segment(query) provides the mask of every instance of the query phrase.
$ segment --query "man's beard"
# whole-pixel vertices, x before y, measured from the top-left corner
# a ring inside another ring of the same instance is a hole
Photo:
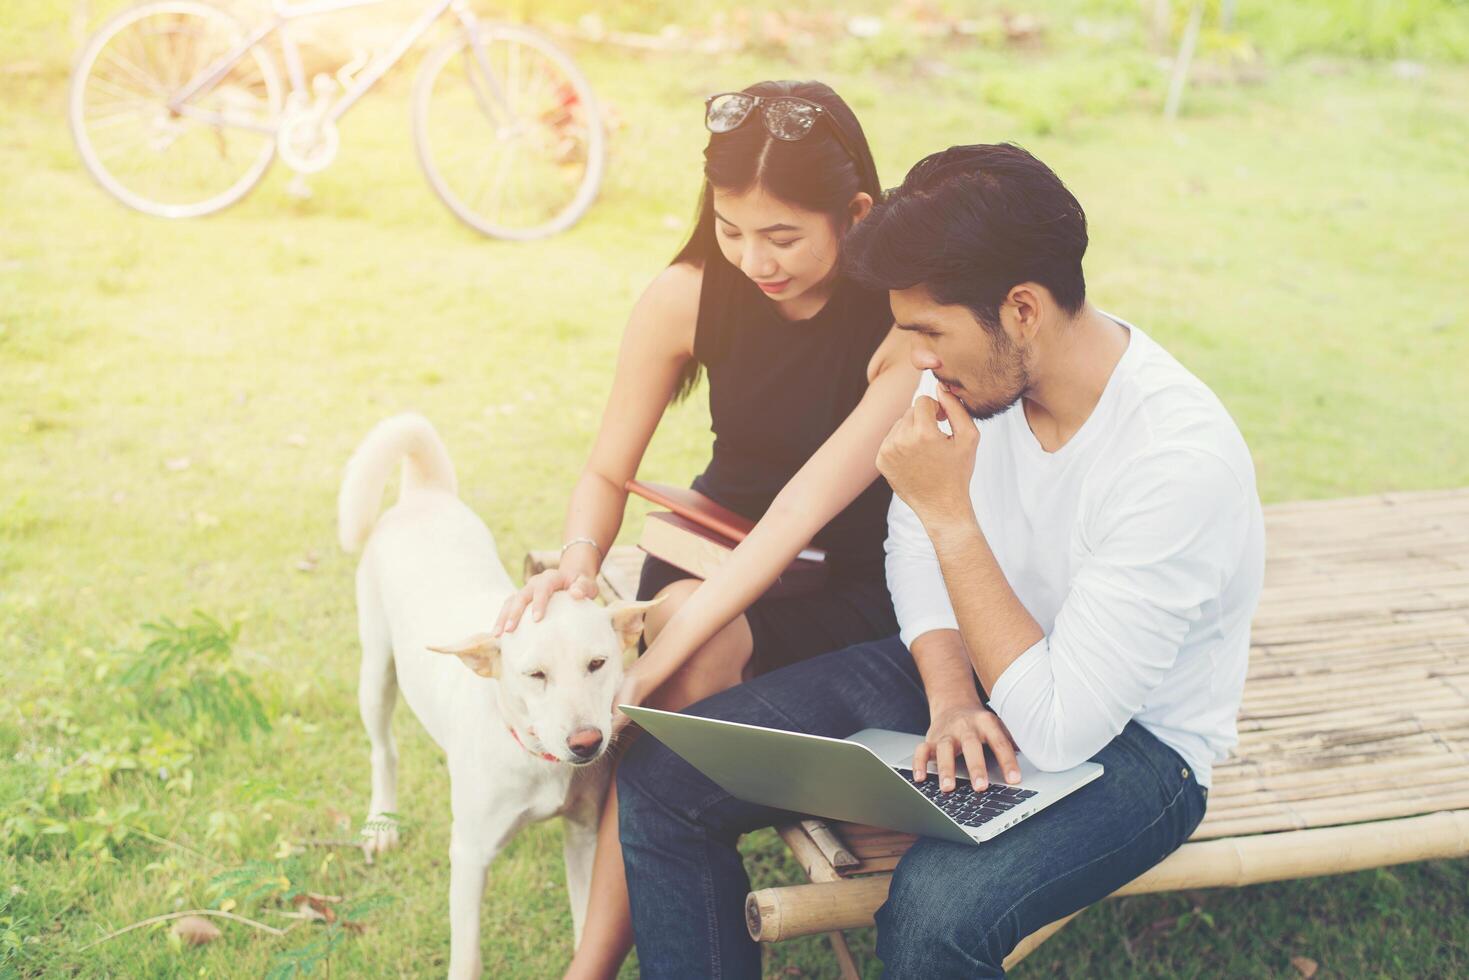
[[[1024,352],[1003,333],[999,333],[987,366],[984,388],[987,392],[995,393],[982,402],[974,404],[960,400],[971,417],[977,421],[986,421],[1008,410],[1015,405],[1029,388],[1030,381],[1024,358]]]

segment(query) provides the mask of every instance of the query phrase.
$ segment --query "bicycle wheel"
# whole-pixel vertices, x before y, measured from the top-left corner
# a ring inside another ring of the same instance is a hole
[[[131,208],[156,216],[174,218],[198,216],[224,208],[242,198],[262,177],[275,152],[274,132],[282,106],[281,84],[274,62],[258,44],[243,54],[218,79],[178,106],[169,105],[198,75],[219,64],[245,40],[239,22],[216,8],[186,0],[165,0],[121,12],[89,39],[72,74],[68,114],[74,139],[85,168],[104,189]]]
[[[462,221],[488,236],[528,241],[563,231],[581,218],[597,194],[605,162],[605,131],[590,85],[569,57],[535,32],[510,25],[482,24],[475,26],[485,60],[482,67],[468,28],[428,54],[416,85],[413,109],[415,144],[424,173],[436,193]]]

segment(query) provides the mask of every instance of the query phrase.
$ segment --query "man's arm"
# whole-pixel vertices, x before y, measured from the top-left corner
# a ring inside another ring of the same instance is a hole
[[[899,496],[893,495],[888,512],[888,533],[884,544],[886,577],[900,631],[900,638],[911,650],[918,638],[931,631],[940,630],[957,631],[959,627],[947,591],[942,571],[932,541],[916,514]]]
[[[993,705],[1039,767],[1065,769],[1094,755],[1142,711],[1175,663],[1190,632],[1211,609],[1217,615],[1219,600],[1238,569],[1258,502],[1221,457],[1196,449],[1170,449],[1132,462],[1087,526],[1089,555],[1079,566],[1049,635],[1025,651],[1005,669],[992,690]]]
[[[889,509],[888,536],[885,544],[887,579],[903,641],[908,647],[922,678],[930,709],[930,726],[924,742],[916,749],[912,770],[921,781],[931,758],[936,760],[941,789],[948,790],[955,786],[956,754],[968,759],[983,759],[983,744],[990,744],[1010,783],[1020,779],[1012,742],[997,718],[985,708],[975,687],[973,673],[932,541],[913,510],[895,494]],[[987,786],[987,766],[975,765],[972,775],[976,790]],[[920,383],[919,394],[933,391],[934,383],[931,374]]]
[[[1041,768],[1061,769],[1085,760],[1110,741],[1141,708],[1174,661],[1188,631],[1207,602],[1217,598],[1237,562],[1248,519],[1250,498],[1222,459],[1194,450],[1160,453],[1130,467],[1109,501],[1089,558],[1078,571],[1048,637],[1010,588],[975,518],[967,492],[978,435],[974,425],[960,421],[951,439],[937,431],[935,403],[920,403],[885,445],[879,466],[897,491],[912,502],[932,540],[971,663],[992,698],[991,704],[1026,754]],[[965,419],[953,398],[940,390],[940,402],[951,419]],[[965,494],[953,491],[961,475]]]
[[[1028,650],[1045,639],[1045,633],[1020,601],[1006,579],[971,509],[967,516],[945,517],[934,521],[929,530],[944,578],[950,589],[956,618],[974,670],[986,691],[993,692],[1004,671]]]
[[[918,782],[926,772],[930,757],[936,761],[941,791],[951,790],[955,787],[956,755],[964,756],[974,789],[982,790],[988,786],[987,765],[983,763],[985,745],[989,745],[1010,783],[1018,782],[1020,777],[1013,741],[997,716],[985,707],[974,685],[974,673],[965,651],[964,642],[957,630],[942,629],[926,632],[909,646],[922,679],[930,710],[930,726],[924,741],[916,748],[912,769]]]
[[[958,400],[926,376],[908,413],[893,428],[879,452],[878,467],[896,491],[889,513],[888,578],[904,641],[913,650],[915,641],[926,630],[956,629],[985,690],[992,692],[1001,671],[1045,635],[1009,587],[978,525],[970,495],[979,431]],[[941,406],[951,422],[952,435],[945,435],[938,426]]]

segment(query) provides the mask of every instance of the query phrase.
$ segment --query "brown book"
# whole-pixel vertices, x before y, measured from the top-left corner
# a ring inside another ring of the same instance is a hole
[[[625,485],[625,489],[654,503],[667,508],[675,514],[705,529],[724,540],[737,543],[743,540],[753,528],[755,522],[722,506],[696,490],[657,483],[647,483],[630,479]],[[808,547],[800,552],[797,559],[817,563],[824,563],[826,556],[824,550]]]
[[[673,512],[657,511],[648,514],[638,546],[651,556],[658,558],[698,578],[706,579],[729,558],[737,543]],[[796,558],[763,595],[770,598],[795,596],[819,590],[826,581],[827,567],[823,561]]]

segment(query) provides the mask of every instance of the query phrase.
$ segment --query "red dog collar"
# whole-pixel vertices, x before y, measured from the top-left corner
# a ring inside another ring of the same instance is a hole
[[[538,753],[526,746],[513,727],[507,725],[507,729],[515,740],[524,750],[533,755],[537,755],[542,760],[549,762],[557,763],[562,761],[553,755],[545,752]]]

